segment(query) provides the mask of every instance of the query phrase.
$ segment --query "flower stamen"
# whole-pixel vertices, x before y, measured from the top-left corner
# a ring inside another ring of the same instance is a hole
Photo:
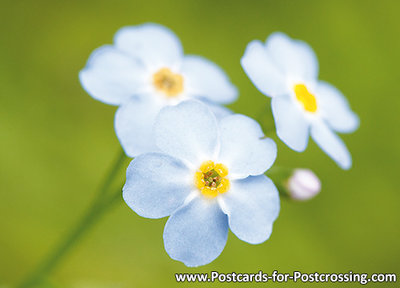
[[[183,90],[183,76],[179,74],[174,73],[168,68],[161,68],[160,70],[153,75],[153,84],[157,90],[164,93],[166,96],[171,97],[175,97],[180,94]]]
[[[317,104],[315,96],[308,91],[307,87],[303,84],[296,84],[294,87],[294,91],[297,99],[302,105],[305,111],[312,112],[312,113],[316,112],[317,108]]]
[[[219,163],[215,165],[213,161],[206,161],[202,163],[199,169],[195,174],[195,183],[196,187],[200,190],[203,195],[207,197],[212,198],[216,197],[218,194],[222,194],[228,191],[230,186],[229,179],[225,178],[228,174],[228,169],[224,165]]]

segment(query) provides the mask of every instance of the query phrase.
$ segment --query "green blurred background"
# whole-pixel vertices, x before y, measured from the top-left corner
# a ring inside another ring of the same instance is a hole
[[[314,272],[395,272],[400,276],[400,192],[399,188],[400,137],[399,129],[400,1],[236,1],[12,1],[2,0],[0,5],[0,159],[0,287],[9,287],[20,281],[77,221],[94,198],[96,189],[120,149],[113,128],[114,108],[93,100],[80,86],[78,73],[94,49],[112,41],[113,34],[122,26],[152,21],[168,26],[180,37],[186,53],[199,54],[211,59],[223,67],[240,90],[240,99],[230,108],[255,118],[270,102],[251,83],[242,70],[239,61],[248,42],[254,39],[264,39],[273,31],[284,31],[292,37],[307,41],[317,53],[320,63],[320,78],[329,81],[342,90],[361,119],[360,129],[354,134],[342,136],[353,155],[354,166],[350,171],[342,171],[312,141],[305,153],[295,153],[278,140],[278,165],[296,167],[310,167],[322,179],[323,189],[320,195],[308,203],[282,202],[281,213],[275,224],[271,240],[254,246],[241,241],[230,233],[226,248],[217,260],[207,266],[191,269],[169,258],[163,249],[162,232],[166,219],[152,220],[140,218],[122,202],[101,220],[71,252],[48,280],[56,287],[189,287],[202,285],[175,283],[174,272],[254,272],[291,271]],[[276,283],[241,284],[240,287],[275,287]],[[369,283],[368,287],[388,287],[392,285]],[[284,287],[311,285],[287,283],[278,285]],[[216,283],[207,287],[233,285]],[[270,115],[263,121],[272,121]],[[356,283],[345,286],[360,286]]]

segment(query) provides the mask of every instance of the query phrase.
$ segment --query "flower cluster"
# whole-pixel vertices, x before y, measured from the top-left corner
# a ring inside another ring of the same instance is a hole
[[[123,197],[128,206],[140,216],[151,218],[169,217],[164,230],[164,246],[170,257],[191,267],[208,264],[220,255],[225,246],[229,229],[240,239],[252,244],[262,243],[270,237],[273,224],[278,216],[280,208],[279,192],[270,178],[265,175],[276,159],[277,151],[275,143],[265,136],[258,123],[249,117],[234,113],[221,105],[236,101],[238,92],[223,70],[210,61],[199,56],[185,55],[179,40],[173,32],[163,26],[155,24],[145,24],[137,26],[121,28],[115,35],[114,44],[101,47],[94,51],[79,76],[83,87],[92,97],[105,103],[119,106],[115,116],[115,130],[122,147],[128,156],[135,157],[127,169]],[[314,140],[341,168],[348,169],[351,165],[351,157],[345,145],[334,132],[348,133],[357,129],[359,121],[342,94],[330,84],[318,80],[318,62],[312,49],[304,42],[293,40],[281,33],[275,33],[268,38],[265,44],[255,40],[249,44],[241,61],[243,68],[251,80],[262,93],[272,98],[271,104],[278,137],[295,151],[303,151],[307,145],[309,133]],[[310,198],[320,191],[320,181],[310,170],[295,170],[282,187],[288,190],[292,198],[304,200]]]
[[[263,135],[261,128],[254,120],[242,115],[227,116],[218,122],[210,109],[200,103],[193,101],[186,101],[176,106],[163,109],[159,114],[154,126],[154,136],[160,152],[142,154],[133,160],[127,170],[127,181],[123,190],[124,200],[135,212],[144,217],[155,218],[170,216],[165,226],[164,235],[165,249],[172,258],[183,262],[188,266],[204,265],[215,259],[222,251],[226,243],[229,227],[238,238],[253,244],[260,243],[268,239],[272,230],[272,224],[278,215],[279,209],[279,193],[270,179],[263,174],[272,164],[276,157],[276,145],[271,139],[259,140]]]

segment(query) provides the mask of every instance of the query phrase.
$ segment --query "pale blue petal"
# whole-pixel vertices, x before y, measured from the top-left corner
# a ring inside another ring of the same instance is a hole
[[[208,101],[201,101],[206,104],[207,104],[210,109],[214,114],[216,116],[217,120],[220,120],[226,117],[227,116],[234,114],[234,112],[228,108],[222,105],[215,104]]]
[[[179,160],[164,154],[156,153],[141,154],[131,162],[127,170],[126,178],[126,182],[123,189],[123,197],[128,206],[139,215],[148,218],[161,218],[169,215],[184,203],[184,201],[191,191],[192,187],[193,176],[189,169]]]
[[[171,30],[161,25],[152,23],[142,24],[143,25],[123,27],[115,35],[114,41],[117,48],[138,59],[144,63],[148,67],[161,67],[174,65],[181,60],[183,53],[182,47],[179,39]]]
[[[221,210],[217,202],[206,199],[202,197],[196,197],[186,205],[174,212],[168,220],[164,230],[164,245],[167,252],[171,258],[182,262],[187,266],[194,267],[210,263],[220,255],[224,248],[227,240],[228,232],[228,223],[227,216]]]
[[[190,96],[202,99],[206,99],[212,102],[227,104],[236,100],[238,95],[237,88],[232,84],[224,71],[214,63],[207,59],[199,56],[190,55],[183,58],[182,71],[184,78],[185,91]]]
[[[216,117],[206,105],[198,101],[191,100],[182,102],[175,106],[171,106],[163,108],[158,115],[154,126],[156,145],[164,152],[175,157],[185,160],[197,167],[204,161],[212,158],[215,154],[218,143],[218,129]]]
[[[314,140],[326,154],[332,158],[341,168],[346,170],[352,167],[352,159],[350,154],[347,148],[341,139],[325,124],[321,121],[313,123],[311,127],[311,135]]]
[[[115,120],[114,122],[116,134],[120,142],[122,147],[128,156],[134,157],[143,153],[158,151],[158,148],[156,147],[153,133],[153,128],[155,120],[161,108],[161,106],[144,97],[141,99],[132,99],[118,109],[115,115]]]
[[[321,81],[318,84],[316,93],[318,96],[319,103],[318,107],[321,109],[321,114],[323,118],[327,121],[330,127],[339,132],[344,133],[349,133],[355,131],[359,126],[359,119],[357,115],[352,111],[348,102],[344,95],[336,88],[328,83]]]
[[[218,161],[228,167],[229,173],[229,177],[238,178],[244,178],[250,175],[258,175],[262,174],[271,167],[276,158],[277,150],[274,141],[270,139],[260,139],[265,136],[260,126],[255,120],[243,115],[236,114],[222,119],[220,122],[220,151]]]
[[[280,208],[279,192],[271,180],[263,175],[255,177],[251,176],[245,179],[232,181],[231,185],[231,189],[227,192],[219,196],[219,200],[222,209],[228,216],[230,229],[241,240],[254,244],[258,244],[267,240],[271,236],[273,223],[278,216]]]
[[[79,76],[83,88],[94,98],[105,103],[113,105],[119,105],[129,100],[136,92],[141,90],[146,84],[143,67],[130,57],[110,46],[103,46],[94,51],[90,57],[84,69],[80,71]]]
[[[276,65],[268,54],[264,44],[260,41],[256,40],[249,43],[241,60],[241,64],[246,74],[257,88],[259,90],[264,94],[271,97],[287,93],[287,87],[286,80],[283,73],[279,70]]]
[[[271,103],[273,115],[275,120],[275,124],[278,137],[288,146],[292,149],[299,152],[304,151],[307,146],[308,142],[309,134],[309,124],[305,117],[304,112],[302,112],[296,103],[288,96],[279,97],[273,98]]]
[[[283,33],[277,32],[270,35],[267,39],[266,44],[268,53],[283,74],[297,80],[312,80],[317,79],[319,67],[317,58],[312,48],[306,43],[302,41],[292,39]]]

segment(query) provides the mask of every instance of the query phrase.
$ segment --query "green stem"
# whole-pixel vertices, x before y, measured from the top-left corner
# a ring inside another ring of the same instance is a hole
[[[255,119],[258,121],[261,127],[266,135],[272,133],[270,132],[274,130],[273,122],[273,120],[270,115],[271,115],[271,107],[269,103],[268,104],[262,105],[260,110]],[[268,123],[268,125],[265,124]]]
[[[289,178],[293,172],[293,168],[282,167],[278,166],[275,165],[264,174],[271,179],[272,179],[276,186],[281,196],[288,197],[289,197],[289,195],[286,187],[286,183]]]
[[[83,217],[69,233],[67,237],[59,243],[59,244],[49,255],[18,287],[23,288],[33,287],[50,274],[56,267],[71,248],[73,248],[77,243],[102,216],[114,206],[113,204],[118,202],[116,200],[121,199],[121,186],[112,193],[108,195],[107,194],[114,179],[121,167],[126,157],[123,151],[118,157],[108,174],[100,188],[93,203]]]
[[[100,187],[98,194],[97,200],[101,200],[102,196],[104,196],[108,190],[119,170],[122,165],[127,158],[124,151],[121,149],[117,158],[114,163],[114,164],[110,169],[108,175]]]

